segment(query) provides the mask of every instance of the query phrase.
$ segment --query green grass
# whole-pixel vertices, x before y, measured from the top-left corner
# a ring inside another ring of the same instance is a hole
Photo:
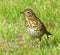
[[[0,0],[0,55],[60,55],[60,0]],[[46,35],[44,35],[42,39],[41,44],[38,44],[34,43],[32,47],[31,38],[28,34],[27,34],[25,26],[25,17],[19,13],[25,9],[28,8],[30,8],[35,12],[36,16],[40,18],[42,20],[46,27],[48,31],[52,33],[54,35],[49,36],[49,39],[46,38]],[[22,39],[18,39],[21,37],[22,35]]]

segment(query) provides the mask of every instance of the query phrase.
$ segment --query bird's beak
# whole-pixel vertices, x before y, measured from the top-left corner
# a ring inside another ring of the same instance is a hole
[[[24,12],[20,12],[20,14],[24,14]]]

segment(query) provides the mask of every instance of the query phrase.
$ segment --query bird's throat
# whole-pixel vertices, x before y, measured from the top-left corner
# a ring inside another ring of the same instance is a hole
[[[26,15],[26,21],[31,20],[35,20],[35,17],[31,16],[33,17],[27,17]]]

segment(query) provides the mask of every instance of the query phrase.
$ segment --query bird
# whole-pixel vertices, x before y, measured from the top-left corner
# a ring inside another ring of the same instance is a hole
[[[27,31],[30,36],[34,39],[38,38],[41,42],[41,40],[43,35],[46,34],[47,38],[48,38],[49,35],[53,35],[49,32],[48,32],[44,24],[36,15],[32,9],[26,8],[28,9],[26,9],[21,12],[20,13],[24,15],[26,20],[25,24],[26,28]]]

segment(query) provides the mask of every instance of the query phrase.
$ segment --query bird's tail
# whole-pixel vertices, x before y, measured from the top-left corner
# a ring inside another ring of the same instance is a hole
[[[49,35],[52,35],[50,32],[46,31],[47,38]]]

